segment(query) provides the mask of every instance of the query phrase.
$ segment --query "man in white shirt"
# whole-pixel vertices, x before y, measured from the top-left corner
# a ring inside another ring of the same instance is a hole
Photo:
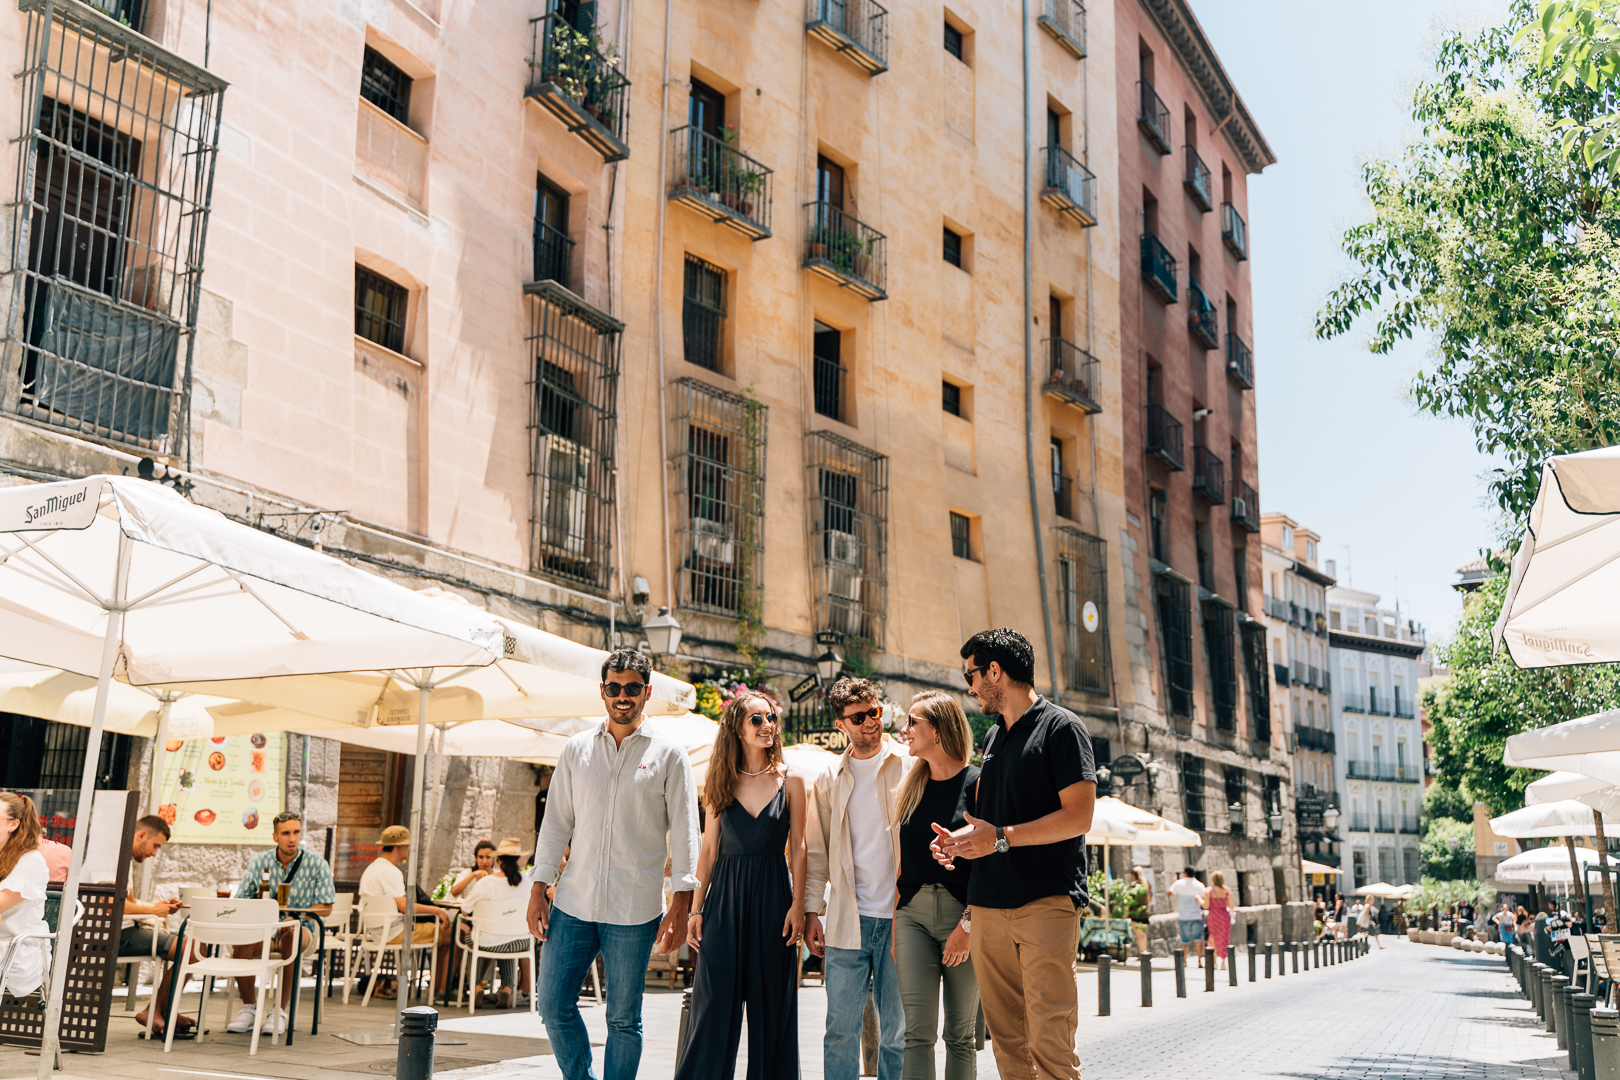
[[[837,768],[816,779],[812,797],[816,812],[807,831],[806,944],[824,960],[827,1009],[824,1042],[825,1080],[858,1080],[861,1069],[860,1029],[869,986],[879,1015],[878,1080],[900,1080],[904,1057],[905,1020],[891,944],[897,878],[898,826],[895,797],[905,772],[899,750],[883,737],[881,690],[866,679],[846,677],[834,684],[827,697],[837,725],[851,740]]]
[[[528,918],[531,933],[544,942],[535,985],[536,1001],[558,1066],[566,1080],[596,1080],[587,1030],[577,1000],[586,973],[599,954],[604,958],[607,1034],[604,1052],[604,1080],[635,1080],[642,1051],[642,1003],[648,959],[656,940],[660,954],[674,953],[685,942],[699,847],[696,785],[684,746],[642,715],[652,687],[648,658],[632,649],[612,653],[601,668],[601,692],[607,715],[602,724],[568,739],[552,776],[532,870]],[[671,862],[671,910],[662,912],[666,853]],[[555,897],[549,902],[545,890],[556,879]]]
[[[1189,866],[1184,868],[1183,875],[1169,887],[1169,893],[1176,898],[1178,909],[1178,920],[1181,942],[1188,947],[1198,944],[1198,948],[1191,950],[1196,953],[1198,965],[1202,967],[1203,957],[1202,943],[1204,936],[1203,913],[1203,901],[1207,888],[1194,877],[1195,870]]]
[[[384,828],[379,839],[381,854],[364,871],[359,883],[359,895],[386,897],[393,900],[399,913],[436,916],[438,933],[435,992],[441,990],[447,972],[451,941],[449,933],[449,915],[443,908],[408,901],[404,873],[399,867],[408,860],[411,835],[407,827],[396,825]],[[432,922],[413,921],[413,943],[433,943],[436,929]],[[384,999],[395,997],[394,990],[383,988],[373,995]],[[390,940],[389,944],[399,944],[403,938],[403,930]]]

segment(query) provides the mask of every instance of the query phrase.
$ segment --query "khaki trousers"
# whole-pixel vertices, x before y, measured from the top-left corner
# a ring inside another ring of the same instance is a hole
[[[986,1024],[1002,1080],[1080,1080],[1080,1062],[1074,1046],[1079,1012],[1074,967],[1080,918],[1069,896],[1042,898],[1018,908],[998,909],[975,906],[972,911],[971,953]]]

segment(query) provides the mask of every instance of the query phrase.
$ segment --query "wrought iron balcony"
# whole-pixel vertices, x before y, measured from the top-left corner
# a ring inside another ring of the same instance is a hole
[[[1218,318],[1215,306],[1203,291],[1197,280],[1189,276],[1188,293],[1188,324],[1190,335],[1193,339],[1208,348],[1215,348],[1219,345],[1218,326]]]
[[[1334,749],[1334,732],[1308,727],[1296,728],[1296,747],[1328,753],[1332,753]]]
[[[1289,612],[1288,617],[1289,624],[1304,626],[1302,619],[1301,608],[1297,603],[1290,601],[1288,605]]]
[[[1201,495],[1212,504],[1219,504],[1225,501],[1224,463],[1220,457],[1204,446],[1195,444],[1193,448],[1193,472],[1192,487],[1194,492]]]
[[[1244,389],[1253,389],[1254,385],[1251,348],[1229,327],[1227,334],[1227,343],[1226,352],[1228,377]]]
[[[773,171],[720,138],[688,125],[671,131],[669,136],[672,180],[668,197],[719,223],[729,226],[757,241],[771,236],[771,216],[773,197]]]
[[[1177,299],[1177,261],[1153,233],[1143,233],[1141,240],[1141,271],[1143,279],[1166,303],[1174,303]]]
[[[1296,661],[1291,664],[1292,672],[1292,679],[1295,684],[1303,685],[1306,683],[1307,665],[1301,661]]]
[[[872,0],[809,0],[807,31],[869,74],[875,75],[888,70],[887,10]]]
[[[1233,497],[1231,501],[1231,521],[1252,534],[1260,531],[1258,495],[1255,489],[1246,483],[1234,478],[1233,483]]]
[[[1279,663],[1273,665],[1273,670],[1274,678],[1277,684],[1282,687],[1286,687],[1290,685],[1290,675],[1288,665]]]
[[[1044,0],[1042,11],[1036,22],[1077,59],[1084,59],[1086,55],[1086,11],[1080,0]]]
[[[1044,147],[1045,170],[1041,198],[1060,212],[1072,218],[1084,227],[1096,225],[1095,195],[1096,181],[1092,172],[1061,147]]]
[[[1189,144],[1184,147],[1186,154],[1186,170],[1184,178],[1184,186],[1201,212],[1207,212],[1213,209],[1211,172],[1201,158],[1193,145]]]
[[[804,266],[869,299],[881,300],[886,298],[886,237],[839,208],[823,201],[806,204],[806,244]]]
[[[1151,404],[1147,407],[1145,450],[1148,455],[1156,457],[1169,468],[1176,471],[1184,469],[1182,425],[1161,405]]]
[[[1103,411],[1097,401],[1096,381],[1100,364],[1087,352],[1062,338],[1047,338],[1043,343],[1050,365],[1049,374],[1042,392],[1078,407],[1088,413],[1094,414]]]
[[[1285,620],[1289,619],[1288,605],[1286,601],[1273,597],[1265,597],[1265,609],[1268,615],[1277,619]]]
[[[1403,701],[1397,700],[1393,708],[1393,716],[1396,718],[1411,719],[1415,719],[1415,710],[1413,704],[1409,701]]]
[[[1308,673],[1307,686],[1316,687],[1320,686],[1320,673],[1318,668],[1314,665],[1308,666]]]
[[[1170,112],[1149,81],[1144,79],[1139,82],[1140,98],[1139,127],[1152,145],[1162,156],[1171,153],[1170,134]]]
[[[1371,831],[1369,817],[1364,813],[1353,813],[1349,818],[1349,830],[1357,832],[1367,832]]]
[[[599,39],[580,33],[559,13],[530,20],[532,39],[529,82],[526,92],[560,120],[571,131],[597,150],[608,163],[629,157],[626,135],[630,83],[620,70],[617,55],[598,46]]]
[[[1326,693],[1331,691],[1331,679],[1330,674],[1326,669],[1322,669],[1318,683],[1318,689]]]
[[[533,251],[533,281],[551,280],[566,288],[572,289],[570,274],[574,241],[561,231],[537,219],[534,222]]]
[[[1370,715],[1381,716],[1390,716],[1390,711],[1389,706],[1387,702],[1381,702],[1378,695],[1373,692],[1369,692],[1367,707],[1367,713]]]
[[[1059,518],[1072,521],[1076,519],[1074,491],[1074,481],[1072,477],[1066,476],[1053,476],[1054,511]]]
[[[1222,203],[1222,240],[1238,260],[1242,261],[1248,259],[1246,224],[1231,202]]]
[[[1341,705],[1342,711],[1348,713],[1366,713],[1367,709],[1364,697],[1353,691],[1347,691],[1342,694]]]
[[[1421,835],[1420,818],[1416,815],[1402,815],[1399,830],[1402,834]]]
[[[1396,816],[1389,814],[1382,813],[1377,815],[1376,822],[1376,831],[1384,833],[1392,833],[1396,831]]]

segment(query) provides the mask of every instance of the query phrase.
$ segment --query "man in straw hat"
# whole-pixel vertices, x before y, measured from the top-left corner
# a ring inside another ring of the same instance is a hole
[[[596,1080],[587,1030],[578,1007],[579,991],[589,968],[601,954],[605,965],[607,1037],[604,1052],[604,1080],[634,1080],[642,1053],[642,1003],[648,959],[655,942],[666,956],[685,943],[699,844],[696,786],[690,762],[681,742],[642,721],[650,694],[651,670],[647,657],[635,650],[619,650],[609,655],[600,672],[605,721],[568,739],[551,780],[530,881],[529,927],[545,943],[534,990],[557,1063],[566,1080]],[[671,861],[671,903],[665,914],[663,888],[666,851]],[[556,880],[554,904],[547,898],[547,887]]]
[[[441,990],[446,974],[451,941],[448,932],[450,920],[447,911],[431,904],[408,902],[405,877],[400,867],[407,861],[412,836],[405,826],[393,825],[384,829],[379,838],[380,854],[363,872],[359,885],[359,897],[376,896],[392,899],[398,912],[435,917],[438,923],[413,921],[413,942],[418,944],[433,943],[437,931],[435,992]],[[385,989],[379,984],[375,997],[392,998],[396,995],[391,984]],[[404,936],[402,931],[387,944],[399,944]]]

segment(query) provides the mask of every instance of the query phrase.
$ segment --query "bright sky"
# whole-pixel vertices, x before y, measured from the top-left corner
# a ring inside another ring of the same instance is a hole
[[[1431,641],[1448,636],[1460,613],[1454,570],[1475,558],[1493,540],[1498,513],[1485,488],[1489,460],[1477,452],[1468,425],[1418,413],[1406,396],[1410,375],[1427,360],[1427,344],[1415,341],[1384,357],[1367,351],[1371,322],[1362,322],[1346,337],[1323,343],[1313,336],[1313,315],[1348,265],[1338,242],[1344,228],[1367,218],[1358,169],[1365,157],[1397,154],[1411,133],[1411,88],[1432,71],[1432,48],[1445,28],[1497,22],[1507,10],[1505,0],[1364,0],[1355,4],[1301,3],[1297,0],[1192,0],[1194,10],[1279,162],[1248,181],[1262,511],[1284,513],[1323,536],[1320,557],[1338,559],[1339,581],[1395,599],[1430,629]]]

